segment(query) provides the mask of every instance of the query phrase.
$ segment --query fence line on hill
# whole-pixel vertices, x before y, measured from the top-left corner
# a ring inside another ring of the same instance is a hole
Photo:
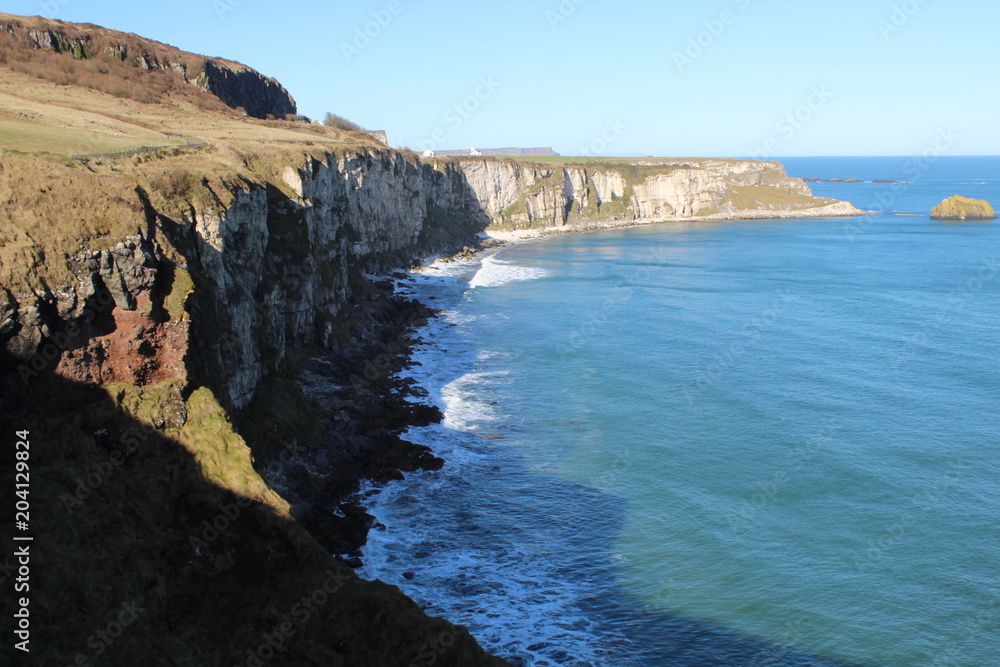
[[[107,157],[113,158],[118,157],[126,157],[140,154],[149,153],[168,148],[201,148],[207,145],[205,142],[197,142],[189,139],[186,144],[177,144],[157,146],[142,146],[121,151],[106,153],[80,154],[70,156],[78,160],[84,160],[92,158]]]

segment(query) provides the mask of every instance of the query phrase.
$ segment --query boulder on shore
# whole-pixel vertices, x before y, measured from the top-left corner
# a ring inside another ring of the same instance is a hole
[[[996,218],[994,210],[988,202],[959,196],[954,196],[945,200],[939,205],[933,208],[930,215],[931,219],[948,220],[992,220]]]

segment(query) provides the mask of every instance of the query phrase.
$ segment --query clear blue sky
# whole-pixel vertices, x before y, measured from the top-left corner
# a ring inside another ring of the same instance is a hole
[[[372,129],[387,129],[391,144],[416,149],[551,145],[561,154],[664,155],[682,156],[915,155],[932,146],[938,131],[949,128],[960,137],[952,154],[1000,154],[1000,39],[1000,2],[981,0],[841,0],[821,3],[786,0],[616,0],[329,0],[320,2],[247,0],[100,1],[88,0],[7,0],[2,11],[93,23],[142,35],[191,51],[238,60],[280,80],[298,101],[300,112],[315,118],[330,110]],[[367,27],[372,37],[357,37]]]

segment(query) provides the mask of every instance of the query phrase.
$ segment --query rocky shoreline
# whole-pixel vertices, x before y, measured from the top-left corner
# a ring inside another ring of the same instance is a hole
[[[316,418],[327,422],[316,447],[285,447],[254,464],[265,481],[291,504],[292,515],[336,558],[352,568],[361,567],[361,548],[366,544],[368,532],[377,524],[364,507],[373,489],[401,478],[410,471],[439,469],[446,463],[426,446],[401,437],[407,429],[437,423],[444,417],[437,407],[420,401],[427,394],[404,372],[414,364],[410,357],[414,346],[420,343],[419,330],[440,312],[418,301],[396,294],[396,283],[413,281],[407,273],[395,271],[373,280],[374,289],[364,304],[366,331],[349,347],[337,352],[317,347],[304,351],[293,380],[312,404]],[[496,250],[500,244],[489,238],[467,244],[453,258],[466,259]]]
[[[395,284],[414,280],[406,272],[396,271],[373,277],[374,292],[368,296],[364,309],[370,328],[352,347],[336,352],[321,348],[309,348],[295,375],[295,382],[328,423],[317,448],[286,448],[263,459],[255,465],[265,481],[292,505],[293,516],[337,559],[355,569],[362,566],[361,551],[377,522],[365,507],[375,488],[391,483],[416,470],[437,470],[447,464],[426,446],[403,439],[405,430],[440,422],[444,416],[436,406],[420,402],[427,394],[404,372],[413,365],[411,357],[414,346],[420,343],[419,330],[440,313],[424,303],[395,294]],[[612,221],[593,225],[508,231],[489,230],[450,258],[466,260],[498,252],[504,245],[555,234],[576,233],[661,224],[822,217],[844,217],[862,214],[846,201],[828,207],[806,211],[746,211],[739,217],[721,216],[653,221]]]

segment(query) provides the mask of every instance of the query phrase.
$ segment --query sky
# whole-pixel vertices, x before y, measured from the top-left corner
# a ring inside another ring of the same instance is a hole
[[[944,133],[954,138],[948,152],[957,155],[1000,155],[1000,39],[1000,4],[992,0],[839,0],[835,2],[776,0],[377,0],[373,1],[157,0],[5,0],[2,11],[91,23],[142,35],[189,51],[237,60],[279,80],[295,97],[301,114],[320,119],[328,110],[374,130],[386,130],[391,145],[416,150],[460,148],[549,147],[564,155],[769,157],[847,155],[921,155]]]

